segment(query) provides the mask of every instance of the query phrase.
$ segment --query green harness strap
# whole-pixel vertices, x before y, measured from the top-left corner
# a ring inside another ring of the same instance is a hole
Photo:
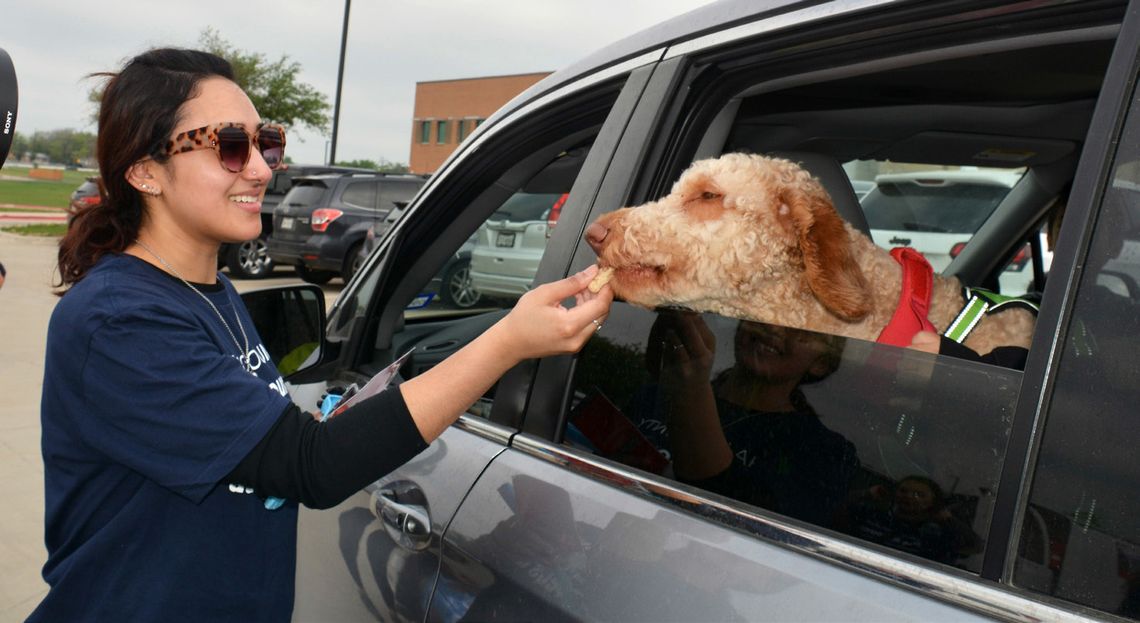
[[[1035,314],[1039,311],[1037,304],[1023,298],[1006,296],[980,288],[964,287],[964,297],[968,300],[961,311],[945,331],[943,335],[961,344],[984,315],[996,312],[1009,307],[1017,306],[1027,308]]]

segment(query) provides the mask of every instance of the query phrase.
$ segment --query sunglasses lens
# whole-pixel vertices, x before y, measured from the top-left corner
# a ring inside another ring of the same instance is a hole
[[[236,173],[243,170],[248,160],[250,144],[248,136],[243,129],[232,127],[228,127],[218,131],[219,155],[223,165],[228,171]]]
[[[282,129],[271,127],[263,127],[260,131],[258,137],[258,148],[267,165],[272,169],[278,168],[283,161],[284,155],[284,134]]]

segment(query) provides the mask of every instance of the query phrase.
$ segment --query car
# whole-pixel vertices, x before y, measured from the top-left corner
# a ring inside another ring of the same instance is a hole
[[[382,222],[397,202],[405,202],[411,199],[424,184],[424,178],[416,175],[373,173],[328,174],[294,178],[292,187],[274,210],[273,228],[267,240],[267,257],[278,263],[295,266],[299,277],[308,282],[322,285],[338,275],[347,282],[360,266],[360,253],[368,228]]]
[[[710,4],[609,46],[547,77],[488,118],[427,182],[332,304],[315,352],[286,379],[294,401],[311,409],[326,393],[366,380],[408,352],[396,381],[412,379],[460,349],[506,313],[510,304],[460,310],[405,310],[471,236],[504,220],[495,213],[534,180],[552,176],[542,193],[569,193],[531,282],[550,283],[597,261],[583,232],[606,212],[661,199],[692,162],[732,152],[775,154],[797,161],[817,178],[853,228],[872,234],[850,180],[906,171],[1004,169],[1020,176],[943,271],[970,286],[993,284],[1027,243],[1040,308],[1023,366],[1009,367],[827,334],[808,334],[711,313],[685,315],[706,341],[708,371],[682,382],[663,356],[675,344],[674,309],[645,309],[616,300],[603,326],[577,355],[524,361],[508,372],[420,455],[330,510],[299,512],[295,619],[356,621],[569,620],[1119,621],[1140,619],[1140,464],[1135,459],[1140,370],[1133,362],[1140,343],[1140,97],[1140,12],[1132,2],[929,2],[858,0],[752,2],[727,0]],[[275,332],[274,359],[315,338],[299,328]],[[573,176],[553,176],[561,155],[577,148],[584,154]],[[689,389],[708,390],[704,400],[677,401]],[[675,432],[688,417],[703,417],[688,435]],[[1046,267],[1040,232],[1056,243]],[[796,350],[799,369],[772,359]],[[280,289],[283,302],[310,285]]]
[[[566,200],[568,193],[536,193],[518,192],[508,199],[476,233],[476,241],[472,250],[470,276],[473,287],[484,295],[505,300],[515,300],[530,289],[540,262],[544,254],[548,236],[556,223],[558,211]]]
[[[1021,178],[1023,171],[982,167],[970,167],[962,169],[917,171],[876,175],[874,186],[860,201],[869,225],[872,238],[879,246],[888,249],[899,246],[909,246],[923,254],[936,272],[945,270]],[[999,276],[999,291],[1004,294],[1021,295],[1029,291],[1033,276],[1027,252],[1019,252]]]
[[[226,243],[219,248],[219,264],[228,267],[231,276],[242,279],[255,279],[267,277],[273,273],[274,263],[267,253],[266,241],[273,230],[273,211],[287,192],[292,186],[294,178],[324,173],[369,172],[367,169],[348,167],[312,164],[287,164],[282,168],[274,171],[264,194],[261,207],[262,223],[262,231],[258,238],[237,243]]]
[[[852,179],[851,183],[857,199],[861,202],[866,197],[868,193],[875,188],[875,181]]]
[[[97,205],[101,202],[100,178],[97,176],[89,176],[71,193],[67,211],[67,218],[69,225],[71,221],[79,212]]]

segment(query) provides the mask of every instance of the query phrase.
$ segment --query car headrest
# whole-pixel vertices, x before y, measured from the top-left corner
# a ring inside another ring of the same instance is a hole
[[[791,152],[772,152],[768,155],[797,163],[818,179],[831,198],[834,206],[840,216],[862,232],[869,235],[869,225],[847,174],[839,163],[834,157],[822,153],[790,151]]]

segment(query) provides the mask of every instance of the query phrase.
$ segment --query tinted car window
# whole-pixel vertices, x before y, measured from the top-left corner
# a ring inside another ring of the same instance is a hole
[[[294,208],[313,207],[321,201],[327,188],[323,183],[301,182],[290,190],[281,203]]]
[[[364,181],[349,183],[342,194],[342,202],[362,208],[374,209],[377,204],[377,189],[378,183],[374,181]]]
[[[925,184],[920,181],[908,182],[893,182],[879,181],[874,189],[861,201],[871,228],[925,232],[964,233],[972,234],[977,231],[1009,191],[1009,187],[974,184]]]
[[[1140,187],[1140,129],[1134,108],[1121,141],[1111,184],[1105,194],[1074,308],[1063,342],[1056,384],[1046,418],[1015,569],[1015,582],[1028,588],[1127,617],[1140,618],[1140,497],[1140,464],[1134,458],[1140,441],[1140,421],[1136,407],[1140,399],[1140,369],[1136,354],[1140,348]]]
[[[861,341],[706,314],[665,311],[654,313],[617,303],[599,337],[588,343],[578,363],[566,443],[631,466],[705,489],[710,492],[936,561],[977,571],[990,517],[990,504],[1020,380],[1020,372]],[[678,335],[703,336],[705,370],[694,374],[695,345],[676,341]],[[716,460],[731,452],[730,467],[717,469]]]

